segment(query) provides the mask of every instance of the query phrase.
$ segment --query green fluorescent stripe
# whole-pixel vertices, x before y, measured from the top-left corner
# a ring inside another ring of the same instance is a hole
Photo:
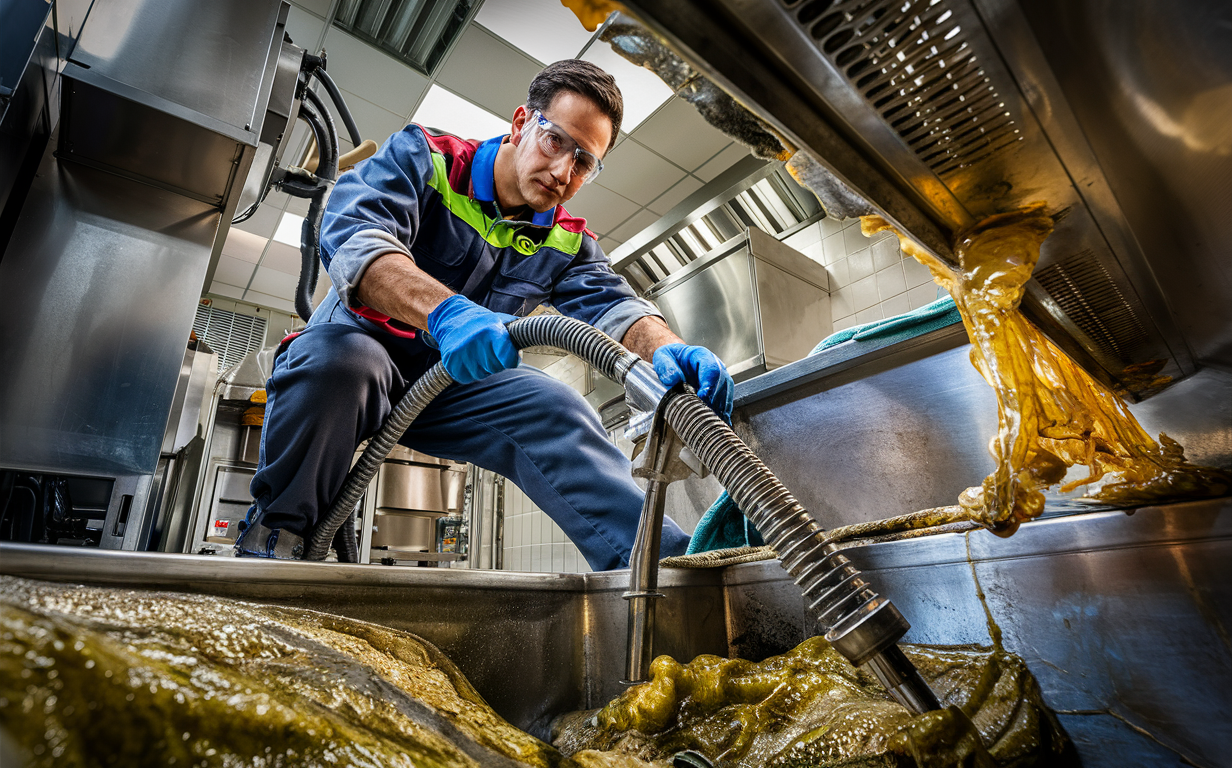
[[[533,255],[540,247],[550,247],[570,255],[576,255],[580,250],[584,233],[571,233],[559,225],[553,226],[542,243],[536,243],[528,237],[519,233],[516,227],[496,221],[484,213],[479,202],[455,191],[450,187],[444,155],[432,152],[434,173],[429,183],[441,196],[447,209],[474,229],[490,244],[499,248],[511,247],[525,255]]]

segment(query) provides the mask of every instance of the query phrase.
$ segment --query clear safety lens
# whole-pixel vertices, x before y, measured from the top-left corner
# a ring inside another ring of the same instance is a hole
[[[598,157],[579,146],[577,142],[564,131],[543,116],[539,111],[535,110],[533,114],[535,121],[535,132],[538,145],[543,153],[550,158],[555,158],[572,153],[573,160],[571,171],[583,178],[584,184],[593,181],[603,169],[603,165]]]

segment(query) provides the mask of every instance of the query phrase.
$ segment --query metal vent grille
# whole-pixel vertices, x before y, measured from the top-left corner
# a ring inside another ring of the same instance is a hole
[[[797,23],[805,29],[824,54],[924,163],[940,176],[977,163],[1023,139],[1013,118],[965,37],[961,25],[944,0],[781,0]]]
[[[811,193],[800,194],[798,185],[781,171],[776,170],[726,202],[659,243],[622,268],[621,273],[640,293],[712,251],[726,241],[753,226],[779,239],[806,221],[815,220],[822,211]]]
[[[204,340],[218,355],[218,368],[216,373],[221,373],[239,362],[248,354],[263,347],[267,324],[266,318],[250,316],[199,304],[193,326],[193,330],[199,339]]]
[[[464,28],[473,4],[470,0],[341,0],[334,21],[335,25],[376,46],[408,64],[425,75],[432,76],[452,43]]]
[[[1150,338],[1137,317],[1106,269],[1091,251],[1083,251],[1037,273],[1034,278],[1056,302],[1064,314],[1077,326],[1105,353],[1126,363],[1135,362],[1136,352],[1150,343]]]

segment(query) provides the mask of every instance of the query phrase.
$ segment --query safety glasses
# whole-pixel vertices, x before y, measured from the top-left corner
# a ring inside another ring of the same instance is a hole
[[[580,147],[572,137],[545,117],[537,110],[533,110],[530,131],[541,152],[548,157],[554,159],[564,155],[572,157],[571,172],[581,177],[584,183],[592,182],[604,168],[601,160],[594,154]]]

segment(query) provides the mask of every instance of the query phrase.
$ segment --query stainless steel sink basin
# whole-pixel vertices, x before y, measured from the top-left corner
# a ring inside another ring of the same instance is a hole
[[[1232,500],[1223,499],[1119,512],[1100,512],[1034,521],[1006,540],[987,533],[951,534],[855,547],[846,553],[893,598],[913,625],[907,642],[990,645],[989,619],[1001,628],[1005,646],[1025,658],[1089,767],[1188,760],[1198,766],[1228,765],[1232,730],[1232,572]],[[554,715],[601,705],[619,692],[624,663],[627,573],[542,574],[305,563],[0,544],[0,572],[23,577],[206,593],[332,612],[412,632],[434,642],[454,660],[495,709],[517,726],[542,736]],[[716,570],[663,570],[655,650],[685,661],[700,653],[760,658],[789,649],[811,634],[798,590],[773,560]]]

